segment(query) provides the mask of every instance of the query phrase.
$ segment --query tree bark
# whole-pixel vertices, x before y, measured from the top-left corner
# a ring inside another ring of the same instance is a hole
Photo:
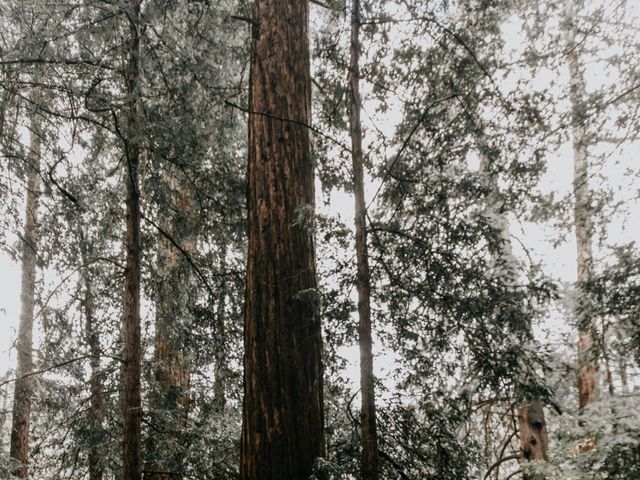
[[[17,344],[17,379],[14,386],[14,397],[10,446],[10,456],[21,463],[13,473],[17,478],[27,478],[28,472],[30,415],[33,392],[33,378],[28,376],[33,369],[33,357],[32,353],[35,289],[35,280],[38,250],[38,214],[40,187],[41,128],[38,113],[33,112],[31,122],[31,135],[29,151],[26,157],[27,182],[25,223],[21,247],[21,305]]]
[[[570,87],[569,92],[571,107],[573,146],[574,176],[573,182],[575,235],[577,251],[577,280],[580,285],[592,278],[592,246],[593,224],[590,200],[588,163],[588,139],[585,125],[586,117],[584,102],[586,91],[583,70],[577,49],[575,20],[578,2],[573,2],[569,20],[572,24],[569,31],[568,52],[568,61],[570,77]],[[578,379],[579,409],[582,410],[596,400],[598,391],[596,375],[598,370],[592,333],[597,319],[585,309],[580,307],[580,297],[576,313],[579,335],[577,347],[578,353]],[[579,296],[584,296],[579,286]]]
[[[163,177],[169,204],[162,209],[175,213],[161,215],[161,229],[171,237],[171,241],[162,234],[159,239],[158,264],[158,285],[155,324],[156,331],[154,355],[156,390],[152,396],[152,428],[150,434],[151,459],[144,478],[156,480],[182,479],[182,466],[186,451],[175,444],[184,445],[180,440],[184,435],[187,424],[190,401],[190,356],[187,348],[185,336],[192,324],[191,306],[196,302],[191,296],[194,292],[192,268],[184,253],[192,255],[196,252],[197,215],[194,208],[192,192],[179,178],[178,172],[174,172],[171,165],[166,165]],[[185,251],[181,253],[173,244],[172,239]]]
[[[140,480],[142,475],[141,428],[142,411],[141,406],[141,346],[140,311],[141,251],[139,166],[142,147],[141,148],[139,122],[141,113],[140,98],[140,56],[141,0],[130,0],[128,16],[130,24],[129,56],[125,74],[126,87],[129,103],[126,122],[125,154],[127,166],[125,179],[126,185],[126,268],[124,284],[123,335],[124,354],[123,371],[123,478],[127,480]]]
[[[299,0],[255,0],[253,6],[253,24],[249,98],[248,215],[248,251],[245,314],[244,394],[240,476],[244,480],[309,480],[315,460],[324,455],[322,343],[313,233],[314,197],[314,176],[308,131],[311,109],[310,67],[308,32],[308,2]]]
[[[373,371],[372,332],[370,299],[371,294],[367,239],[366,208],[364,189],[364,163],[362,145],[360,79],[360,68],[359,63],[361,46],[359,38],[360,26],[360,0],[352,0],[351,23],[350,70],[349,80],[350,90],[349,114],[355,206],[355,235],[357,266],[357,277],[356,282],[358,297],[358,314],[359,318],[358,329],[360,354],[361,422],[362,447],[361,470],[362,480],[378,480],[378,442],[377,435],[374,376]]]
[[[543,405],[539,399],[518,409],[519,431],[522,454],[524,459],[530,461],[535,460],[548,461],[548,447],[549,441]],[[524,480],[532,478],[526,472],[522,475]]]

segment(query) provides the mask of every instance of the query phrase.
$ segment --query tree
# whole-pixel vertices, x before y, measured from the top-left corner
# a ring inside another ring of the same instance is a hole
[[[376,421],[375,390],[373,368],[371,313],[370,274],[367,241],[367,216],[364,189],[364,162],[362,145],[360,81],[360,4],[359,0],[352,0],[351,11],[351,24],[349,120],[350,128],[353,182],[355,202],[355,232],[357,267],[358,316],[359,320],[358,328],[360,355],[361,429],[362,435],[362,456],[361,460],[362,478],[366,480],[376,480],[378,476],[378,446]]]
[[[10,451],[10,456],[20,462],[20,466],[13,473],[19,478],[27,478],[29,459],[29,435],[33,390],[33,379],[30,375],[33,369],[33,331],[35,296],[35,279],[38,256],[38,211],[40,191],[41,121],[37,107],[41,97],[36,92],[33,97],[34,108],[31,114],[30,145],[25,159],[27,176],[26,197],[26,208],[23,234],[21,240],[21,267],[22,271],[21,282],[20,315],[17,344],[17,378],[15,382]]]
[[[125,72],[126,91],[129,105],[126,120],[126,136],[123,140],[125,145],[126,173],[125,177],[126,189],[126,263],[123,304],[123,337],[124,353],[122,374],[124,391],[123,400],[123,477],[130,480],[140,480],[142,475],[141,426],[142,415],[141,394],[141,352],[140,309],[141,271],[140,188],[139,171],[142,152],[141,136],[140,67],[140,48],[142,27],[141,16],[141,0],[130,0],[128,16],[129,20],[128,61]]]
[[[178,477],[182,472],[182,460],[185,455],[184,448],[174,446],[186,444],[184,438],[190,401],[189,393],[190,381],[190,353],[183,334],[193,325],[192,306],[195,302],[191,295],[195,291],[192,268],[188,261],[196,251],[197,215],[195,211],[193,194],[172,165],[166,164],[163,174],[166,203],[160,216],[161,222],[158,243],[158,282],[156,302],[154,360],[156,388],[151,397],[152,417],[149,444],[153,453],[145,476],[150,479],[165,480]]]
[[[492,227],[496,230],[500,240],[495,256],[496,274],[506,277],[506,282],[516,284],[518,261],[513,251],[508,219],[505,215],[496,174],[492,173],[489,158],[487,151],[482,151],[482,141],[480,141],[480,171],[487,180],[487,187],[489,191],[487,198],[487,215],[493,223]],[[549,440],[544,411],[544,405],[541,399],[537,398],[532,401],[529,399],[517,409],[518,425],[518,432],[522,459],[528,461],[548,461]],[[524,467],[523,479],[528,480],[532,478],[527,468]],[[529,319],[528,332],[528,336],[532,336],[532,327]],[[525,307],[519,312],[526,312]]]
[[[252,40],[249,92],[248,219],[248,247],[245,319],[244,396],[240,475],[243,480],[307,480],[312,473],[314,462],[324,455],[322,344],[313,237],[314,195],[313,162],[309,139],[311,104],[308,27],[308,2],[295,0],[256,0],[253,5]]]
[[[578,284],[589,282],[593,274],[593,255],[592,250],[593,224],[589,183],[588,150],[588,140],[585,123],[587,119],[585,104],[586,91],[583,68],[579,56],[576,19],[581,1],[572,1],[567,13],[569,26],[567,52],[570,77],[569,96],[571,104],[571,117],[574,172],[573,185],[574,207],[574,229],[576,241],[577,257]],[[579,331],[578,350],[578,387],[579,405],[580,411],[595,401],[597,396],[597,380],[596,375],[598,370],[593,335],[596,319],[587,309],[578,307],[576,311],[577,323]]]

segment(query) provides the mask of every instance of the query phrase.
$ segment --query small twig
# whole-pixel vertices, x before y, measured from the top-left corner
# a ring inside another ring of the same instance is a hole
[[[197,265],[193,260],[189,252],[184,249],[173,237],[161,227],[153,221],[143,214],[141,218],[148,222],[151,225],[164,237],[183,255],[194,270],[200,278],[211,295],[215,298],[215,293],[213,289],[209,284],[205,276]]]
[[[101,355],[97,356],[93,355],[85,355],[83,356],[77,357],[57,364],[16,377],[6,380],[0,383],[0,388],[6,385],[22,379],[34,376],[66,366],[77,361],[93,358],[108,358],[123,362],[124,360],[118,357],[107,355]]]
[[[48,173],[48,177],[51,183],[58,189],[60,193],[77,206],[80,206],[78,199],[67,190],[59,184],[53,175],[54,172],[59,163],[64,159],[64,156],[60,156],[58,160],[49,168]]]
[[[503,463],[512,460],[519,460],[522,456],[518,454],[514,454],[504,457],[501,458],[492,465],[487,471],[484,477],[483,476],[484,480],[488,479],[490,474],[494,469],[498,467]]]
[[[379,456],[384,459],[391,464],[402,479],[407,480],[411,480],[409,476],[404,472],[401,465],[396,462],[392,457],[385,452],[379,449],[378,452]]]
[[[225,99],[225,104],[251,115],[256,115],[265,116],[265,117],[302,126],[323,137],[331,141],[342,148],[345,152],[351,153],[351,149],[343,143],[336,139],[326,134],[313,126],[302,121],[280,117],[267,112],[262,112],[252,111],[246,108],[240,106]]]

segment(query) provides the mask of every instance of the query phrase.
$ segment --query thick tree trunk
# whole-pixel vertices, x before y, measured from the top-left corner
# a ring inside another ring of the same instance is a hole
[[[189,392],[190,382],[190,356],[187,350],[185,335],[192,323],[191,307],[195,304],[192,268],[184,254],[175,247],[173,240],[190,256],[196,253],[197,218],[190,189],[179,178],[179,174],[172,171],[171,165],[167,165],[163,176],[169,203],[163,210],[175,213],[161,215],[161,228],[171,239],[161,235],[159,239],[158,264],[158,284],[155,326],[156,330],[154,355],[156,390],[152,396],[152,406],[149,461],[145,478],[156,480],[172,480],[182,478],[182,466],[186,451],[178,446],[186,443],[180,440],[184,435],[187,423],[190,400]]]
[[[308,480],[315,460],[324,455],[322,344],[313,237],[314,179],[308,128],[311,112],[308,25],[308,2],[304,0],[255,0],[253,6],[253,33],[250,77],[248,187],[248,250],[245,313],[244,398],[241,449],[241,480]]]
[[[574,23],[569,30],[568,59],[570,78],[570,98],[572,113],[574,176],[573,182],[575,234],[577,250],[577,278],[578,284],[588,281],[592,275],[592,242],[593,228],[589,186],[588,161],[588,142],[585,124],[586,116],[584,103],[586,92],[583,70],[577,50],[575,19],[578,4],[574,2],[570,20]],[[579,405],[580,411],[596,400],[598,387],[596,378],[598,367],[595,356],[594,342],[592,333],[596,319],[585,309],[577,308],[576,317],[579,329],[578,350],[578,381]]]
[[[546,423],[543,403],[539,400],[535,400],[518,408],[518,425],[521,450],[523,459],[529,461],[537,460],[548,461],[548,452],[549,440]],[[481,153],[481,172],[488,178],[488,185],[491,190],[488,200],[487,210],[492,219],[494,226],[499,233],[502,244],[499,254],[502,258],[504,264],[516,269],[517,261],[512,249],[510,232],[508,220],[502,212],[502,207],[498,192],[498,183],[489,170],[488,160],[485,155]],[[527,480],[531,477],[524,470],[523,479]],[[527,326],[531,330],[531,325]]]
[[[10,456],[20,462],[21,466],[13,472],[17,478],[28,478],[29,434],[31,403],[33,392],[33,378],[28,376],[33,369],[32,341],[34,314],[35,284],[38,244],[38,215],[40,180],[41,134],[38,113],[34,111],[31,123],[31,136],[29,152],[26,158],[27,182],[25,223],[21,247],[21,305],[17,344],[17,378],[15,382],[10,449]]]
[[[363,480],[376,480],[378,476],[378,456],[374,378],[373,367],[371,310],[370,303],[370,276],[368,256],[365,197],[364,192],[364,163],[362,147],[360,80],[359,60],[360,56],[360,5],[359,0],[352,0],[350,64],[350,93],[349,112],[355,203],[355,241],[356,245],[358,308],[359,322],[358,326],[360,357],[361,419],[362,448],[361,467]]]
[[[123,370],[123,478],[127,480],[140,480],[142,475],[141,426],[142,413],[141,404],[141,347],[140,314],[141,251],[139,167],[141,152],[139,121],[141,113],[139,84],[140,68],[140,37],[141,21],[140,12],[141,0],[129,0],[129,17],[130,25],[129,56],[125,74],[126,86],[129,99],[129,110],[127,115],[126,148],[125,152],[127,167],[125,179],[126,183],[126,268],[124,285],[123,334],[124,355]]]

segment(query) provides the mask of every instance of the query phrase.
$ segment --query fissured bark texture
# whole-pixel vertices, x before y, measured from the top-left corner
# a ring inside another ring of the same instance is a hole
[[[314,461],[324,453],[321,351],[322,347],[312,226],[314,203],[314,181],[309,139],[310,103],[310,84],[308,26],[308,2],[299,0],[256,0],[253,5],[253,34],[250,78],[248,188],[248,249],[245,315],[244,398],[241,450],[241,479],[246,480],[308,480]]]

